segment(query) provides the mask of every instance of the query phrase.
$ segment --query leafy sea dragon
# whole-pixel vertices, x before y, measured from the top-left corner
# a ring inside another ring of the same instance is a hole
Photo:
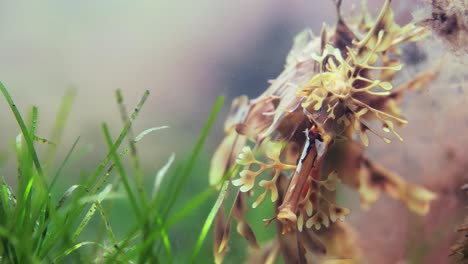
[[[431,200],[435,199],[435,194],[424,188],[408,183],[391,171],[379,165],[364,154],[365,147],[369,144],[368,133],[372,133],[388,143],[394,138],[402,140],[395,128],[408,123],[398,107],[405,92],[419,90],[436,77],[436,71],[426,71],[397,87],[392,86],[393,79],[403,66],[400,62],[400,44],[419,40],[428,35],[428,31],[413,24],[400,26],[395,23],[390,6],[392,0],[386,0],[377,18],[373,22],[367,14],[354,25],[346,25],[340,13],[341,0],[336,2],[338,13],[337,25],[332,29],[324,26],[319,37],[314,37],[310,31],[304,31],[295,38],[293,47],[288,56],[284,70],[258,98],[249,100],[245,95],[234,99],[224,127],[225,137],[213,155],[210,173],[210,184],[220,186],[228,173],[240,168],[240,173],[231,179],[230,193],[234,192],[234,202],[227,214],[223,203],[215,218],[214,243],[213,249],[216,263],[221,263],[228,248],[231,221],[236,220],[238,233],[245,238],[253,249],[259,248],[255,234],[245,218],[247,196],[255,196],[254,209],[269,196],[276,209],[272,218],[264,220],[267,225],[274,221],[278,229],[277,238],[257,252],[256,263],[272,263],[281,254],[286,263],[311,263],[311,257],[330,256],[358,261],[360,253],[352,239],[353,233],[343,221],[350,212],[348,208],[336,204],[336,187],[339,182],[349,186],[359,193],[362,206],[366,208],[372,205],[382,192],[406,204],[409,209],[421,215],[428,213]],[[253,194],[255,184],[264,190],[259,195]]]

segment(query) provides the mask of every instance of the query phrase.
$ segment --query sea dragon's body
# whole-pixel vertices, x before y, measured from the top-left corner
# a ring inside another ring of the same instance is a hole
[[[402,117],[398,106],[404,93],[421,88],[436,75],[432,71],[425,72],[399,87],[393,88],[391,82],[402,67],[399,60],[399,44],[419,40],[429,33],[424,29],[411,24],[401,27],[394,23],[392,12],[389,7],[391,1],[386,1],[378,18],[373,23],[366,17],[352,27],[345,24],[339,13],[337,25],[330,35],[324,26],[320,37],[315,37],[307,30],[296,37],[284,70],[265,92],[251,101],[245,95],[235,99],[225,124],[225,137],[213,157],[209,183],[216,185],[221,183],[225,174],[236,166],[242,166],[240,177],[232,180],[232,185],[240,187],[230,211],[228,221],[224,221],[224,207],[218,213],[215,225],[215,240],[214,251],[217,262],[221,262],[227,247],[230,222],[233,217],[238,223],[237,231],[255,248],[259,247],[254,234],[244,217],[246,211],[245,200],[246,194],[252,194],[257,179],[264,172],[271,172],[272,176],[259,181],[258,185],[264,189],[253,204],[254,209],[270,194],[272,202],[276,203],[276,213],[266,223],[276,221],[280,233],[277,240],[265,248],[262,261],[273,261],[280,251],[287,263],[307,263],[307,253],[322,254],[326,252],[330,255],[355,259],[360,255],[347,240],[335,237],[351,233],[342,222],[350,210],[335,204],[337,182],[341,182],[359,191],[363,207],[367,207],[377,200],[380,192],[384,192],[394,198],[403,201],[411,210],[424,215],[428,210],[430,201],[436,197],[433,193],[423,188],[407,183],[397,175],[373,162],[364,155],[364,147],[370,143],[366,132],[372,132],[387,142],[391,140],[385,134],[391,133],[395,138],[401,139],[395,128],[408,122]],[[377,123],[382,125],[382,133],[371,127]]]

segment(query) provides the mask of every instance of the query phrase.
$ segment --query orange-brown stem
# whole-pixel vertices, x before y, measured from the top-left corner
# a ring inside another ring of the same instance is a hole
[[[286,224],[294,224],[298,218],[296,216],[297,206],[302,194],[302,190],[303,190],[307,181],[308,177],[313,177],[315,178],[319,171],[319,168],[314,166],[316,162],[317,153],[314,146],[314,138],[310,139],[307,136],[307,141],[304,146],[303,153],[302,157],[298,164],[297,168],[291,180],[287,190],[282,204],[278,209],[277,219]]]

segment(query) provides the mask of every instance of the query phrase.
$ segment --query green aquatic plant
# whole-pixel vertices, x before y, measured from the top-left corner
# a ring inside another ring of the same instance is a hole
[[[174,171],[168,169],[174,158],[170,158],[166,165],[156,173],[154,179],[143,176],[137,144],[151,133],[168,127],[160,126],[147,129],[138,134],[132,132],[132,127],[149,95],[147,90],[131,113],[127,114],[120,89],[115,94],[122,118],[123,126],[117,138],[113,139],[106,123],[102,123],[102,130],[107,147],[107,153],[90,173],[81,172],[83,177],[60,193],[63,187],[76,179],[78,173],[66,169],[70,164],[78,161],[78,152],[92,155],[81,146],[78,137],[64,157],[57,156],[57,147],[61,145],[62,133],[73,102],[74,93],[67,94],[57,116],[50,140],[37,136],[38,118],[38,107],[33,107],[28,122],[21,114],[7,88],[0,82],[0,89],[18,124],[20,133],[16,138],[14,151],[16,155],[17,174],[15,178],[5,174],[4,163],[0,164],[0,263],[174,263],[176,258],[171,239],[169,232],[174,232],[174,226],[201,205],[215,189],[209,188],[173,213],[176,202],[183,198],[181,194],[199,158],[203,144],[223,102],[222,96],[217,100],[210,116],[187,162],[176,164],[180,170]],[[126,206],[116,205],[121,201],[127,202],[130,212],[122,218],[122,210]],[[37,152],[38,144],[46,144],[47,149],[44,156]],[[130,156],[132,166],[130,170],[124,166],[123,160],[126,156]],[[117,226],[114,221],[119,218],[125,220],[125,227]],[[64,159],[56,169],[53,162],[56,157]],[[154,182],[147,184],[148,179]],[[119,217],[114,216],[116,210]]]

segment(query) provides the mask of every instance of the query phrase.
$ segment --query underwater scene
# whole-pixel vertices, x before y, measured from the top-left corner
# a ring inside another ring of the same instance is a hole
[[[61,2],[49,0],[40,3],[0,2],[0,38],[3,44],[0,50],[0,263],[220,263],[427,264],[468,263],[468,94],[465,82],[468,77],[468,3],[464,0],[356,0],[226,1],[95,1]]]

